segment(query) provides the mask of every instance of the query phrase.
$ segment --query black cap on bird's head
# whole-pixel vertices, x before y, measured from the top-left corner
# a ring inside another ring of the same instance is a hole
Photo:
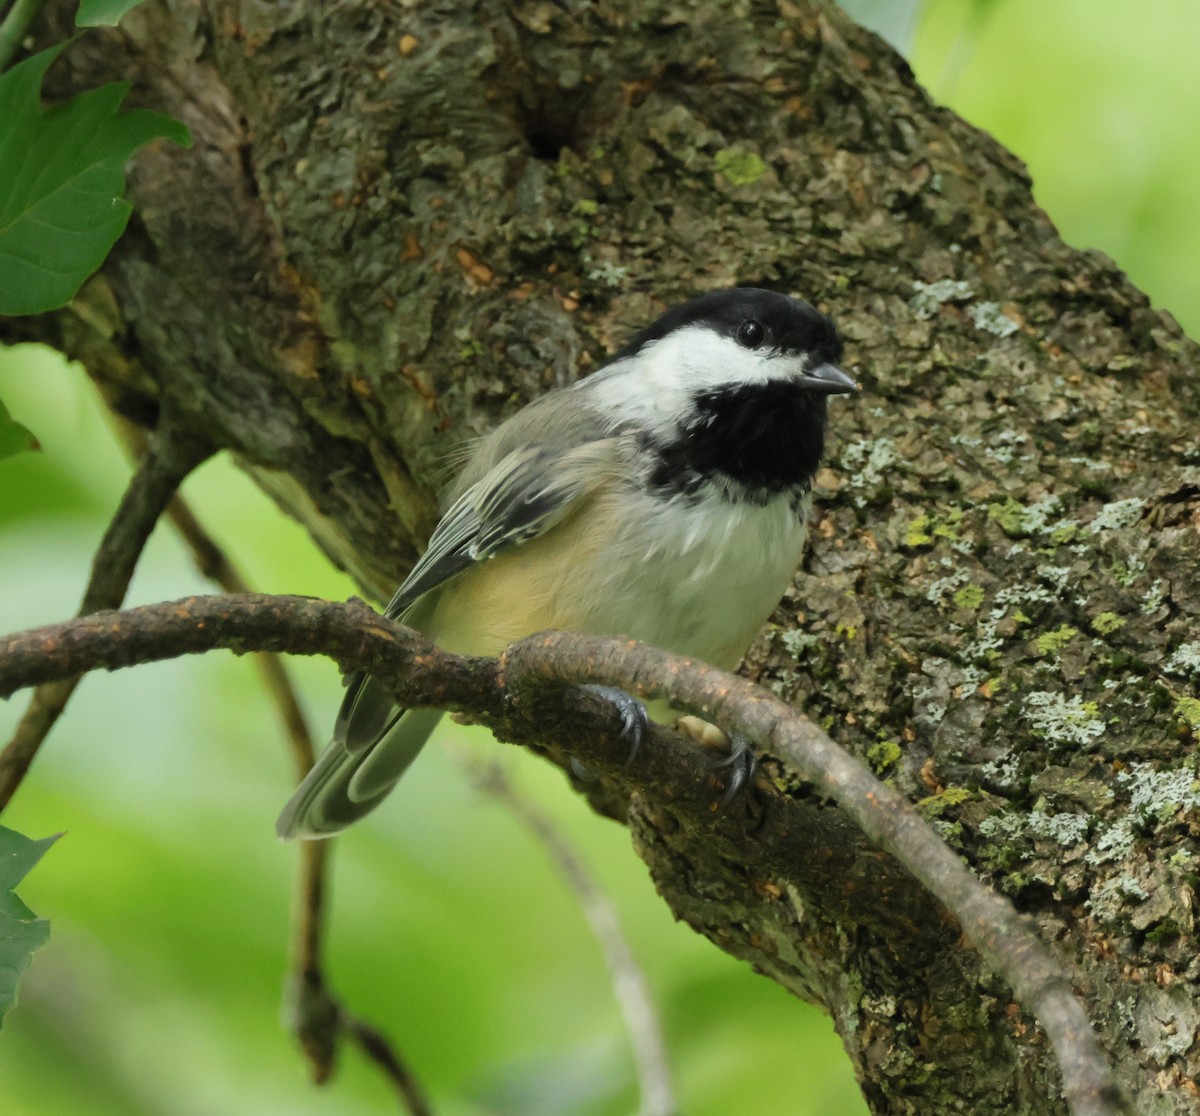
[[[805,356],[804,372],[796,383],[820,395],[856,391],[859,385],[838,367],[842,354],[842,342],[831,319],[807,303],[778,292],[748,287],[712,291],[698,296],[667,311],[650,326],[633,337],[613,359],[633,357],[647,346],[687,327],[702,327],[735,341],[741,349],[761,351],[765,355]]]

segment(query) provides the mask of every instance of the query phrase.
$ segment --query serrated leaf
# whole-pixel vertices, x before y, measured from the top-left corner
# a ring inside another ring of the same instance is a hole
[[[124,164],[137,149],[162,136],[186,147],[191,139],[183,123],[146,110],[118,111],[129,87],[127,83],[113,83],[82,93],[66,103],[43,110],[39,99],[43,75],[62,49],[62,44],[29,57],[0,76],[0,254],[0,314],[31,314],[60,307],[71,299],[85,279],[98,268],[125,227],[132,209],[124,199]]]
[[[36,437],[24,426],[12,418],[4,404],[0,400],[0,460],[24,451],[39,448]]]
[[[34,915],[13,891],[61,834],[40,840],[33,840],[0,825],[0,1027],[6,1014],[16,1004],[18,983],[29,965],[32,953],[46,942],[49,936],[49,921]]]
[[[75,23],[77,27],[115,26],[126,12],[140,4],[143,0],[81,0]]]

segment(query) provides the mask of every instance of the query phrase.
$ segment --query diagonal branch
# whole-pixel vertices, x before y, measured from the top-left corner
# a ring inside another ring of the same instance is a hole
[[[151,440],[146,453],[129,484],[93,558],[91,573],[79,610],[79,615],[119,607],[123,602],[136,565],[154,527],[182,480],[212,452],[195,442],[176,438],[164,417]],[[7,746],[0,753],[0,812],[8,804],[32,763],[39,748],[65,708],[79,680],[69,676],[38,687]]]
[[[360,669],[394,680],[395,698],[404,705],[432,705],[471,713],[503,739],[536,745],[570,727],[571,753],[624,790],[695,811],[695,824],[721,825],[695,788],[707,785],[707,761],[681,738],[652,726],[637,764],[624,768],[625,750],[610,705],[590,694],[565,688],[567,683],[615,684],[646,697],[666,696],[783,756],[802,777],[840,806],[878,847],[891,854],[956,916],[968,940],[1041,1022],[1058,1057],[1066,1099],[1074,1116],[1115,1116],[1133,1111],[1115,1081],[1062,966],[1007,900],[991,892],[919,817],[912,807],[791,707],[745,679],[637,643],[576,634],[542,633],[513,646],[498,661],[452,656],[357,602],[340,605],[303,598],[248,596],[195,598],[116,613],[102,613],[0,640],[0,696],[21,687],[98,668],[109,669],[219,647],[329,655],[345,670]],[[783,794],[767,794],[768,808],[742,869],[775,871],[790,880],[802,877],[811,850],[796,840],[796,802]],[[782,831],[772,824],[773,815],[784,816]]]
[[[546,632],[513,646],[500,658],[506,673],[530,682],[604,683],[648,695],[666,695],[731,732],[742,734],[784,759],[801,778],[834,801],[878,847],[894,855],[958,920],[966,936],[992,970],[1002,976],[1046,1031],[1056,1051],[1071,1112],[1077,1115],[1133,1111],[1113,1078],[1084,1011],[1059,961],[1007,899],[989,890],[921,818],[906,799],[887,786],[812,723],[774,695],[747,680],[688,659],[605,638]]]

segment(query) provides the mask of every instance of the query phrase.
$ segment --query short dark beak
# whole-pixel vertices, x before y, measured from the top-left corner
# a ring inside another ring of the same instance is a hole
[[[847,393],[859,390],[859,384],[839,368],[829,363],[823,363],[808,370],[799,380],[800,385],[809,390],[824,394]]]

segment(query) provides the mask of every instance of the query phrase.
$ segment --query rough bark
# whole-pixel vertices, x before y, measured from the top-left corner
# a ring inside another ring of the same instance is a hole
[[[1026,910],[1066,960],[1140,1113],[1199,1112],[1194,884],[1200,796],[1194,788],[1200,666],[1200,404],[1193,344],[1104,257],[1067,248],[1032,199],[1023,167],[989,138],[928,101],[896,54],[822,2],[518,2],[191,4],[180,1],[137,10],[118,33],[88,36],[57,69],[62,90],[117,76],[134,80],[136,100],[181,116],[197,139],[190,153],[163,146],[139,156],[130,183],[138,215],[111,260],[70,310],[19,327],[83,359],[120,410],[150,425],[162,407],[234,455],[371,594],[389,593],[430,528],[447,452],[546,388],[588,371],[628,328],[696,289],[743,282],[797,292],[836,315],[865,393],[834,410],[830,466],[821,476],[808,560],[747,666],[915,798],[960,853]],[[778,886],[740,871],[739,840],[679,829],[648,801],[616,805],[668,904],[718,945],[833,1015],[874,1112],[1060,1113],[1056,1073],[1042,1037],[930,904],[893,911],[873,854],[833,809],[814,831],[813,886]]]

